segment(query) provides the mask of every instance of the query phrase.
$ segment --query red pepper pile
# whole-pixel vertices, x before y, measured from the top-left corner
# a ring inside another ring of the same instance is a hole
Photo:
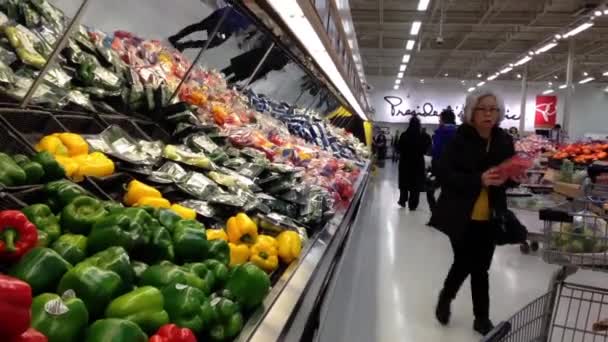
[[[7,342],[48,342],[47,338],[42,334],[34,329],[30,328],[31,315],[32,293],[30,285],[18,279],[0,274],[0,316],[8,318],[0,320],[0,341]]]
[[[174,324],[168,324],[163,326],[158,330],[156,335],[150,337],[149,342],[197,342],[196,338],[191,330],[186,328],[180,328]]]

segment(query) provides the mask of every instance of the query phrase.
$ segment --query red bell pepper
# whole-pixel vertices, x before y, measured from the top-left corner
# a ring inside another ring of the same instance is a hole
[[[38,331],[33,328],[29,328],[29,329],[19,336],[12,338],[14,339],[9,339],[9,341],[7,342],[48,342],[48,338],[44,335]]]
[[[149,342],[198,342],[194,334],[190,329],[186,328],[181,328],[174,324],[166,324],[159,328],[155,336],[150,337]]]
[[[15,210],[0,211],[0,259],[9,260],[17,260],[31,249],[35,247],[38,237],[36,226],[28,220],[26,216],[22,212]]]
[[[29,284],[16,278],[0,274],[0,341],[12,340],[10,338],[18,337],[30,327],[31,316],[30,309],[32,302],[32,291]]]

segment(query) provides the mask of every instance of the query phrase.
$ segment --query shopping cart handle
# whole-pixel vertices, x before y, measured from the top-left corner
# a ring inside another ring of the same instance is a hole
[[[494,329],[480,340],[480,342],[497,342],[501,340],[510,332],[511,328],[511,323],[507,321],[502,321],[504,322],[499,323]]]

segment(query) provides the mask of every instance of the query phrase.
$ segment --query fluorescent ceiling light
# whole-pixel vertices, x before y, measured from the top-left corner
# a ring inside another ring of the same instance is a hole
[[[481,81],[483,82],[480,82],[475,86],[480,87],[484,85],[485,85],[486,82],[485,81]]]
[[[403,78],[404,73],[403,72],[399,72],[397,75],[398,80],[399,79]]]
[[[534,52],[537,54],[540,54],[550,50],[559,44],[552,42],[543,46]]]
[[[472,87],[468,88],[467,92],[471,92],[475,90],[475,87]]]
[[[321,40],[319,36],[304,14],[301,8],[296,1],[274,0],[268,0],[268,2],[300,42],[304,46],[308,53],[327,76],[332,83],[354,110],[363,120],[368,120],[362,107],[337,67]]]
[[[444,77],[448,77],[449,75],[450,74],[446,73],[445,72]]]
[[[584,73],[583,71],[583,76],[585,76],[585,77],[589,75],[589,73],[585,71]]]
[[[497,78],[499,76],[495,75],[493,75],[489,77],[486,79],[489,81],[491,81]]]
[[[507,67],[501,70],[500,71],[501,74],[505,74],[513,70],[513,68],[511,67]]]
[[[410,35],[416,35],[419,33],[421,26],[421,22],[419,21],[414,21],[412,24],[410,32]]]
[[[407,66],[408,65],[403,64],[401,66],[400,64],[399,71],[401,72],[405,71]]]
[[[593,26],[595,24],[592,22],[587,22],[583,24],[582,24],[568,32],[562,37],[564,38],[568,38],[574,36],[587,29]]]
[[[607,72],[605,72],[601,75],[605,76],[608,76],[608,70]]]
[[[398,84],[397,86],[396,84],[393,89],[396,90],[400,89],[399,88]]]
[[[603,12],[599,10],[596,10],[594,13],[595,17],[596,15],[597,17],[602,16]]]
[[[519,66],[524,64],[528,62],[533,58],[529,56],[526,56],[515,63],[514,66]]]
[[[415,44],[415,40],[408,40],[406,44],[406,50],[411,50],[413,49]]]
[[[483,75],[480,73],[478,73],[477,76],[479,78],[481,78]]]
[[[548,94],[555,92],[554,91],[553,89],[549,89],[542,92],[544,93],[541,94],[545,95]]]
[[[608,88],[607,86],[604,90],[604,92],[608,92]]]
[[[395,82],[395,84],[399,85],[401,83],[401,79],[396,79]]]
[[[560,89],[565,89],[567,86],[567,84],[563,84],[558,87]]]
[[[580,81],[579,80],[579,84],[584,84],[592,81],[596,78],[592,77],[589,77],[584,79]]]
[[[409,62],[411,57],[410,54],[404,54],[403,58],[402,59],[402,63],[407,63]]]
[[[420,83],[424,83],[424,79],[420,79]]]
[[[522,76],[522,75],[518,73],[516,76],[519,80]]]
[[[608,9],[607,9],[603,11],[603,14],[608,15]]]
[[[428,7],[430,0],[419,0],[418,6],[417,9],[419,11],[426,11]]]

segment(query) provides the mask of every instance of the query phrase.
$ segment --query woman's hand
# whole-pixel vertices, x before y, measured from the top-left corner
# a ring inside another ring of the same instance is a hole
[[[499,186],[503,184],[506,180],[494,169],[490,169],[488,170],[482,174],[481,181],[482,179],[482,184],[484,187],[495,186]]]

